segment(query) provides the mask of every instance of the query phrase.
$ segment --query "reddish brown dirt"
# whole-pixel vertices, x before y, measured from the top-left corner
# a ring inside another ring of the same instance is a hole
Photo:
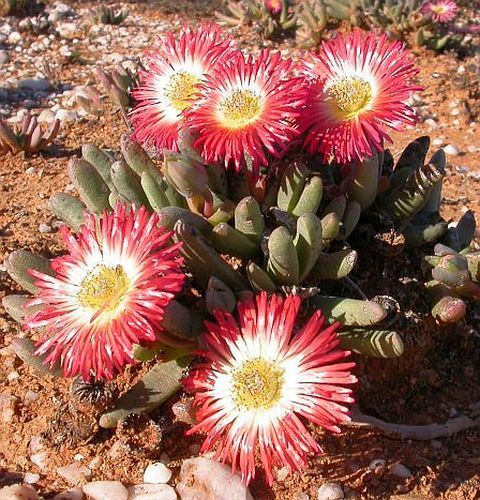
[[[145,465],[166,450],[175,468],[179,459],[196,454],[200,438],[185,438],[183,425],[170,425],[169,408],[164,408],[152,415],[152,421],[131,422],[116,431],[97,431],[95,417],[79,404],[63,408],[71,400],[68,381],[38,377],[11,352],[9,346],[19,327],[4,313],[0,317],[0,392],[17,397],[15,412],[10,421],[0,421],[0,486],[18,481],[26,471],[41,474],[36,488],[46,496],[70,487],[56,472],[56,468],[72,463],[76,458],[88,466],[95,457],[102,458],[92,469],[91,479],[114,479],[129,483],[140,482]],[[360,498],[390,498],[408,493],[404,498],[430,498],[469,499],[480,498],[480,429],[469,430],[434,442],[403,442],[384,437],[379,432],[347,428],[340,436],[333,436],[314,429],[327,453],[312,460],[309,469],[267,489],[261,476],[251,487],[257,499],[294,499],[296,492],[304,491],[315,498],[318,486],[327,480],[342,483],[349,496]],[[414,335],[422,336],[406,339],[411,353],[422,352],[407,371],[399,369],[398,377],[392,376],[391,361],[368,361],[360,402],[365,411],[392,421],[411,424],[441,422],[459,413],[469,413],[472,404],[480,401],[480,365],[479,318],[472,313],[468,322],[442,331],[432,324]],[[96,121],[85,121],[66,128],[51,151],[30,158],[6,155],[0,162],[0,261],[14,249],[25,248],[51,257],[63,249],[56,233],[40,233],[39,224],[56,222],[46,205],[49,195],[68,187],[66,169],[68,158],[79,153],[82,143],[90,142],[106,148],[117,148],[120,134],[126,131],[118,116],[107,113]],[[432,131],[425,122],[402,134],[395,134],[392,150],[396,155],[412,139],[420,135],[443,136],[445,144],[454,144],[462,154],[450,157],[449,175],[445,183],[445,216],[458,218],[467,206],[478,212],[480,205],[480,181],[470,174],[480,174],[479,152],[469,151],[468,146],[480,146],[480,116],[471,111],[478,105],[470,83],[463,89],[452,82],[460,64],[455,53],[442,55],[422,52],[416,55],[420,70],[419,82],[427,89],[422,95],[440,127]],[[138,2],[130,6],[133,11],[160,21],[186,19],[185,8],[191,3],[162,0],[156,3]],[[410,479],[398,478],[386,472],[376,474],[368,468],[374,458],[384,458],[388,466],[399,461],[412,471]],[[388,373],[388,391],[374,391],[368,385],[371,372]],[[120,394],[140,375],[139,368],[130,368],[115,383]],[[62,67],[60,78],[75,85],[86,82],[76,80],[76,64]],[[46,451],[46,469],[40,470],[28,457],[42,450]],[[2,270],[1,297],[18,289]],[[452,117],[449,103],[455,99],[466,102],[459,116]],[[212,1],[195,2],[199,16],[212,11]],[[258,46],[258,40],[246,29],[242,40],[245,46]],[[36,401],[28,404],[28,390],[40,394]],[[28,61],[18,61],[19,68],[28,68]],[[395,262],[395,270],[400,273],[402,262]],[[34,174],[26,174],[28,167],[34,167]],[[89,426],[90,431],[82,432],[82,426]],[[475,128],[468,124],[477,121]],[[421,286],[414,293],[421,294]]]

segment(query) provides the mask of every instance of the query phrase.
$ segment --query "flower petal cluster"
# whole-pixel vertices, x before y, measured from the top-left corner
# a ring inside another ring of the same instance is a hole
[[[239,469],[245,482],[250,482],[255,473],[256,455],[264,468],[269,484],[273,481],[272,468],[285,466],[291,471],[306,467],[308,454],[322,453],[321,447],[306,428],[305,422],[310,421],[332,432],[340,433],[339,424],[348,420],[349,404],[353,403],[352,392],[348,386],[356,382],[356,377],[350,373],[355,363],[346,360],[350,353],[339,348],[337,333],[338,323],[327,326],[320,311],[315,312],[302,328],[298,328],[298,319],[301,301],[298,296],[269,296],[263,291],[253,299],[239,303],[236,318],[227,312],[216,311],[215,322],[206,324],[207,330],[202,339],[205,349],[200,353],[204,360],[195,365],[184,382],[185,388],[193,392],[197,409],[196,416],[198,423],[190,432],[205,432],[206,437],[202,447],[203,452],[214,450],[217,460],[231,463],[233,471]]]
[[[68,254],[53,259],[51,266],[56,275],[52,276],[34,270],[30,271],[40,292],[28,305],[43,306],[40,310],[26,318],[25,327],[45,329],[35,354],[45,355],[45,362],[52,366],[59,363],[66,377],[80,375],[86,380],[110,379],[127,364],[134,362],[132,351],[133,344],[161,340],[162,322],[166,307],[183,285],[185,277],[182,271],[182,259],[179,255],[180,244],[170,244],[171,232],[159,226],[160,215],[150,213],[143,207],[137,209],[118,204],[114,212],[97,216],[85,213],[85,222],[75,237],[65,225],[60,229]]]

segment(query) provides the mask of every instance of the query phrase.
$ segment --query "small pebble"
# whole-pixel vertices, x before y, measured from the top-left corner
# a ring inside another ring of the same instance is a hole
[[[40,478],[40,475],[35,473],[26,473],[24,476],[24,482],[30,484],[34,484],[38,482]]]
[[[340,485],[333,483],[324,483],[318,488],[317,497],[318,500],[339,500],[345,498],[344,493]]]
[[[459,152],[458,148],[453,145],[449,144],[446,146],[445,146],[444,150],[447,155],[456,156],[460,153]]]
[[[432,129],[436,129],[438,126],[437,122],[432,118],[429,118],[425,120],[425,124],[429,126]]]
[[[51,233],[52,231],[52,227],[46,224],[42,223],[39,225],[39,229],[40,233]]]
[[[435,146],[442,146],[444,144],[444,140],[438,137],[437,137],[432,140],[432,145]]]
[[[370,462],[369,467],[371,470],[375,470],[379,468],[385,468],[386,462],[384,459],[376,458],[378,459],[374,459]]]
[[[82,482],[91,477],[91,470],[87,467],[80,465],[77,461],[66,466],[57,468],[56,470],[57,474],[67,481],[70,484],[74,486],[81,484]]]
[[[286,466],[279,469],[276,469],[274,472],[275,480],[279,482],[283,482],[287,478],[289,474],[289,470]]]
[[[88,465],[88,467],[92,470],[98,469],[102,464],[103,461],[102,458],[103,457],[97,456],[93,458]]]
[[[160,462],[156,462],[148,465],[144,472],[143,479],[144,483],[157,484],[164,484],[168,482],[172,476],[172,472],[167,466]]]
[[[30,455],[30,459],[41,471],[45,471],[48,469],[47,456],[47,452],[43,451]]]
[[[27,406],[33,403],[39,398],[39,394],[36,392],[29,390],[28,390],[25,395],[23,399],[23,404]]]
[[[407,467],[400,463],[397,463],[390,468],[390,473],[396,476],[404,479],[408,478],[412,475],[410,470]]]
[[[14,371],[12,372],[10,372],[7,377],[8,381],[11,382],[18,379],[20,376],[18,372]]]

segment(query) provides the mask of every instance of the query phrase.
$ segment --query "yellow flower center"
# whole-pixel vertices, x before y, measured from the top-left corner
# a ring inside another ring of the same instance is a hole
[[[284,380],[283,376],[284,370],[277,363],[259,358],[254,358],[244,362],[242,366],[236,369],[233,373],[233,398],[239,409],[254,410],[262,409],[265,410],[272,408],[280,399]]]
[[[78,300],[82,306],[94,310],[101,309],[105,311],[112,311],[116,309],[124,295],[130,283],[130,281],[122,266],[108,267],[104,265],[97,265],[94,269],[87,274],[80,284],[80,290],[77,295]]]
[[[185,71],[179,71],[170,77],[169,81],[165,87],[164,94],[166,98],[174,109],[180,113],[184,111],[188,107],[189,107],[197,91],[196,85],[201,81],[194,75]]]
[[[253,91],[247,89],[243,90],[234,90],[229,96],[224,98],[220,103],[219,107],[221,118],[221,120],[227,128],[234,129],[239,129],[256,121],[260,114],[262,107],[260,97]]]
[[[373,95],[371,84],[363,78],[355,76],[337,78],[332,84],[326,86],[325,90],[334,106],[337,113],[342,120],[350,120],[355,118],[363,111],[367,108],[372,101]]]
[[[436,13],[437,14],[443,14],[448,12],[448,7],[445,5],[441,5],[441,4],[439,5],[432,5],[431,8],[432,12]]]

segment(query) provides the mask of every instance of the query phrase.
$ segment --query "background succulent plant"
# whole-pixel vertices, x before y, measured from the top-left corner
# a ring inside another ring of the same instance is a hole
[[[243,24],[254,25],[262,34],[264,38],[269,39],[273,37],[287,34],[295,29],[296,23],[296,16],[293,7],[288,0],[280,0],[273,2],[266,0],[242,0],[239,2],[230,1],[226,6],[228,14],[216,13],[217,18],[220,22],[229,26],[238,26]],[[275,6],[269,5],[275,2]]]
[[[10,15],[19,17],[23,17],[31,15],[34,15],[43,8],[43,4],[36,0],[0,0],[0,16],[5,16]]]
[[[0,119],[0,155],[9,152],[16,154],[23,151],[28,154],[38,152],[47,149],[58,134],[60,130],[60,121],[56,120],[51,124],[48,130],[44,130],[34,115],[27,113],[19,123],[15,123],[12,128],[5,122]]]
[[[90,17],[93,23],[98,24],[103,24],[116,25],[120,24],[128,17],[129,13],[127,10],[120,10],[116,11],[114,8],[101,5],[100,6],[93,8],[91,12]]]

